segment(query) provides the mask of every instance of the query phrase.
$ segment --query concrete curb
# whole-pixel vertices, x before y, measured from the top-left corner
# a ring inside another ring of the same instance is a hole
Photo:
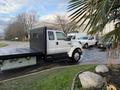
[[[79,74],[83,72],[79,72],[74,76],[73,81],[71,86],[71,90],[74,90],[75,86],[75,82]]]

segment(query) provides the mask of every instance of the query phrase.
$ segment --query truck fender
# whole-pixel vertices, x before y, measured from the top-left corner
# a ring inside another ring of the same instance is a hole
[[[73,46],[68,53],[68,56],[71,57],[72,57],[72,55],[74,51],[74,50],[79,49],[82,51],[83,50],[79,47]]]

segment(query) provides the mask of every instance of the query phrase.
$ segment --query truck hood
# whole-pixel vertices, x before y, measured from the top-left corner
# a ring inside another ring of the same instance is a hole
[[[77,46],[82,47],[82,45],[80,41],[71,41],[71,45],[73,46]]]

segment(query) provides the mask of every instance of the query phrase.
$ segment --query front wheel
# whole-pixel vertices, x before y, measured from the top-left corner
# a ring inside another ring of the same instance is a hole
[[[76,63],[80,60],[81,56],[82,53],[80,49],[77,49],[73,52],[72,57],[71,59],[73,63]]]
[[[84,46],[85,50],[86,49],[88,48],[88,44],[87,42]]]

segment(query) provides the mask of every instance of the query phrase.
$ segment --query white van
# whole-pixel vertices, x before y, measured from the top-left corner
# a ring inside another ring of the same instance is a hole
[[[81,45],[85,48],[89,48],[87,47],[97,44],[97,40],[96,40],[95,36],[88,35],[85,33],[70,33],[66,36],[68,36],[74,44],[74,42],[79,42],[81,44],[83,44]]]

